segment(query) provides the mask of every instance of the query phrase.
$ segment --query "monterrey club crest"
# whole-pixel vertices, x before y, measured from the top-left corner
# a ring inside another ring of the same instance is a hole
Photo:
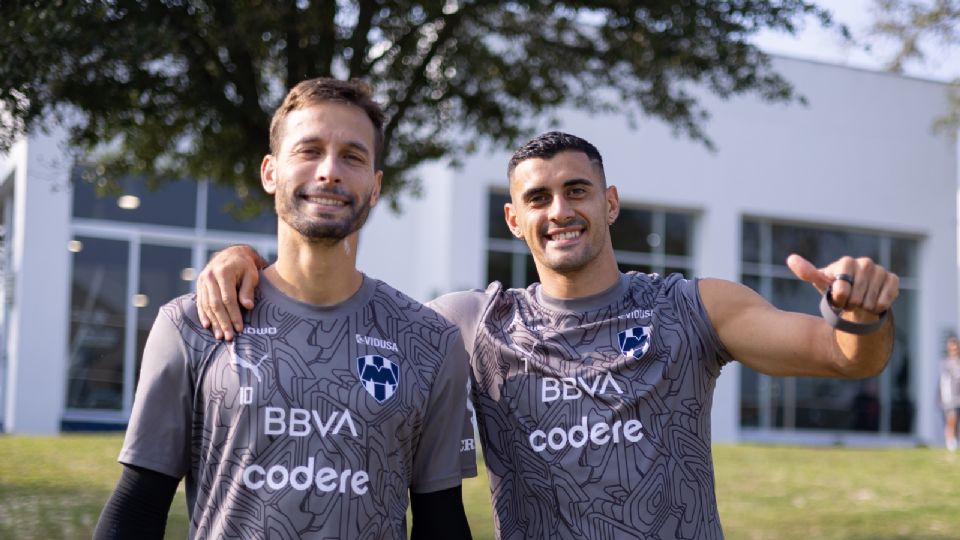
[[[367,355],[356,358],[357,374],[364,388],[378,403],[382,403],[394,395],[397,389],[400,379],[400,372],[399,367],[395,362],[378,355]]]
[[[618,340],[620,348],[623,354],[632,356],[638,359],[648,350],[651,342],[651,326],[639,326],[623,331],[618,334]]]

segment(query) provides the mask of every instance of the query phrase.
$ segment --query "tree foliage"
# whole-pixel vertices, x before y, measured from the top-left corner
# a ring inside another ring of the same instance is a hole
[[[924,62],[929,55],[929,47],[953,47],[960,46],[960,0],[936,0],[930,1],[902,0],[876,0],[877,15],[873,29],[876,34],[892,38],[898,43],[898,49],[892,58],[889,65],[890,69],[901,72],[907,62],[914,61]]]
[[[887,66],[893,71],[902,72],[907,64],[914,62],[922,63],[928,60],[931,55],[931,48],[937,51],[960,50],[960,0],[875,0],[876,18],[873,24],[873,34],[893,39],[897,44],[897,49]],[[952,81],[949,97],[951,104],[950,110],[936,122],[936,127],[954,133],[960,125],[960,77]]]
[[[581,1],[515,0],[501,3],[484,0],[243,0],[3,0],[0,4],[0,96],[0,150],[66,106],[82,113],[71,133],[71,144],[87,152],[101,148],[97,158],[105,175],[136,173],[159,179],[170,177],[208,178],[259,194],[258,162],[267,151],[270,114],[289,87],[308,77],[363,78],[373,85],[390,118],[386,126],[385,191],[394,194],[413,184],[412,168],[440,157],[454,161],[482,141],[511,146],[530,134],[538,118],[561,105],[634,114],[641,112],[663,120],[681,133],[710,145],[702,124],[707,115],[690,90],[696,85],[724,97],[751,91],[771,101],[796,99],[793,88],[771,69],[769,58],[748,40],[764,27],[793,33],[799,21],[809,15],[828,25],[830,15],[805,0],[585,0]]]

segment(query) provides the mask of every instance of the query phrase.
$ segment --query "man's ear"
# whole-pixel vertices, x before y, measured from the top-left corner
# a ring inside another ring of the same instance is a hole
[[[261,182],[265,192],[272,195],[276,193],[277,185],[277,177],[276,162],[274,157],[270,154],[264,156],[260,168]]]
[[[607,215],[608,225],[611,225],[615,222],[619,215],[620,209],[619,195],[615,186],[609,186],[606,190],[605,194],[607,202]]]
[[[375,185],[373,190],[371,194],[371,208],[377,204],[381,192],[383,171],[381,170],[375,170]]]
[[[523,233],[517,221],[517,215],[512,203],[504,203],[504,215],[506,223],[508,227],[515,237],[522,240],[523,238]]]

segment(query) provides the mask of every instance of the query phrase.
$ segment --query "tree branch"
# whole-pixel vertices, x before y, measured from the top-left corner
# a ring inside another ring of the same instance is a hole
[[[328,76],[332,74],[332,69],[337,49],[337,37],[336,24],[337,2],[330,0],[320,1],[320,5],[316,10],[321,19],[316,23],[317,33],[316,54],[308,53],[308,59],[313,61],[308,64],[312,68],[310,73],[303,73],[300,80],[323,75]],[[307,47],[312,46],[308,42]],[[305,48],[305,52],[310,50]]]
[[[369,34],[372,27],[372,23],[375,12],[376,14],[377,3],[372,0],[368,0],[359,2],[360,8],[358,15],[358,20],[348,43],[352,53],[348,67],[348,78],[359,77],[366,74],[364,67],[366,63],[366,56],[370,46],[369,39]]]

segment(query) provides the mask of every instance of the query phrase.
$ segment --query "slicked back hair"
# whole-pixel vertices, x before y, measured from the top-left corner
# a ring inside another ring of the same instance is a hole
[[[513,154],[508,165],[508,180],[512,180],[515,168],[523,161],[536,158],[543,159],[551,159],[559,153],[566,151],[583,152],[598,170],[602,181],[606,184],[602,158],[596,147],[589,142],[577,136],[557,131],[550,131],[537,136],[526,143]]]
[[[291,89],[273,115],[270,128],[270,153],[278,156],[284,134],[285,120],[291,112],[325,102],[341,103],[356,106],[365,112],[374,126],[374,162],[377,169],[382,168],[383,150],[383,129],[385,114],[380,104],[374,100],[371,87],[364,82],[356,79],[347,81],[321,77],[302,81]]]

